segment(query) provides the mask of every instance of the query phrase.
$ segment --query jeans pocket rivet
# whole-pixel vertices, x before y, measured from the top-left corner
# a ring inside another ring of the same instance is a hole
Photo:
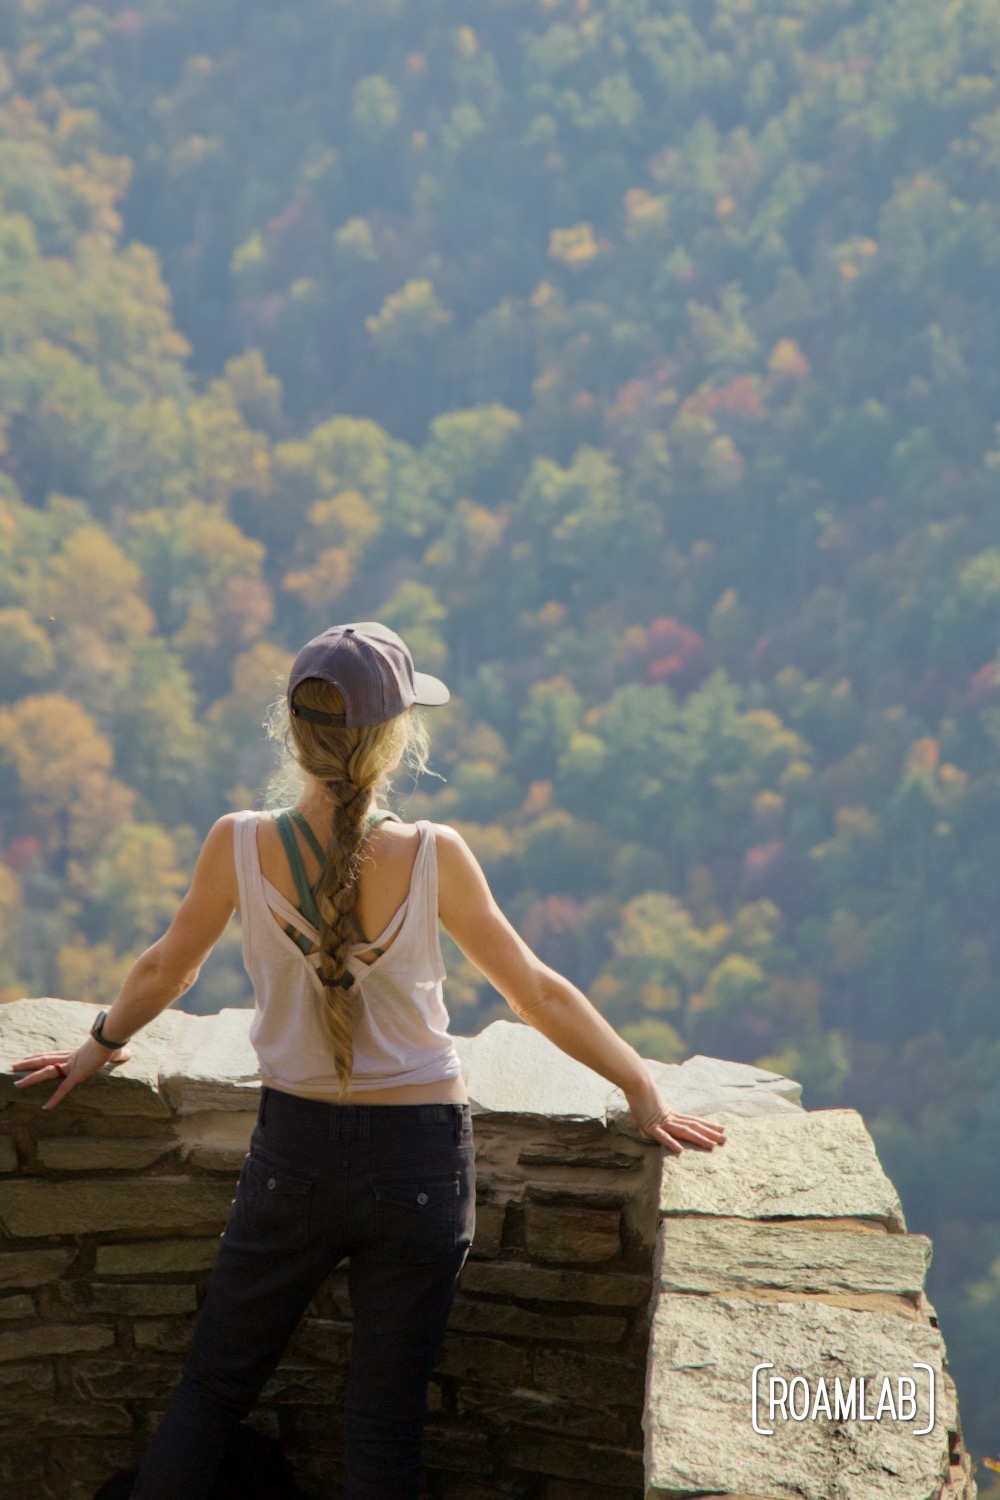
[[[426,1192],[420,1192],[417,1196],[417,1202],[422,1205],[428,1201],[428,1196]]]

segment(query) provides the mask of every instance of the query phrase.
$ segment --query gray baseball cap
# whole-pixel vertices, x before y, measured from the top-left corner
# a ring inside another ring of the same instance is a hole
[[[289,713],[308,722],[345,727],[377,725],[399,715],[414,703],[423,706],[438,706],[450,700],[449,688],[438,677],[414,670],[411,653],[399,635],[378,621],[367,621],[331,627],[302,646],[292,665],[287,690]],[[293,703],[294,689],[306,678],[319,678],[337,685],[345,700],[346,713],[331,714]]]

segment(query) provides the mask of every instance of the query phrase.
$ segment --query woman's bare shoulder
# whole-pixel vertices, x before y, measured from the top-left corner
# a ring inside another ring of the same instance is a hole
[[[469,847],[466,841],[458,829],[451,825],[430,820],[426,820],[439,850],[443,848],[461,856],[462,850],[469,854]]]
[[[482,887],[487,884],[478,860],[460,830],[446,823],[429,822],[435,841],[441,901],[449,904],[469,891],[470,883]]]
[[[373,856],[387,858],[391,860],[397,857],[403,858],[420,843],[421,832],[417,822],[411,822],[398,818],[384,820],[372,827],[365,837],[365,847]]]

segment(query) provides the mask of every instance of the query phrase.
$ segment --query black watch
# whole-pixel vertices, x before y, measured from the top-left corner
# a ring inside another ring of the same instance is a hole
[[[107,1039],[103,1034],[103,1026],[107,1016],[107,1011],[101,1009],[91,1029],[90,1034],[100,1045],[110,1050],[117,1050],[126,1046],[128,1042],[118,1042]]]

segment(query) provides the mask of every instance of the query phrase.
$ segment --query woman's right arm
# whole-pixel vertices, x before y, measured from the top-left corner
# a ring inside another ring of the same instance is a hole
[[[496,903],[480,865],[462,836],[447,824],[433,824],[438,858],[439,912],[443,925],[463,953],[498,991],[518,1017],[541,1032],[561,1050],[618,1086],[626,1096],[632,1114],[643,1133],[680,1152],[679,1138],[710,1148],[725,1141],[725,1126],[670,1110],[664,1103],[645,1062],[570,981],[543,963],[515,930]]]

